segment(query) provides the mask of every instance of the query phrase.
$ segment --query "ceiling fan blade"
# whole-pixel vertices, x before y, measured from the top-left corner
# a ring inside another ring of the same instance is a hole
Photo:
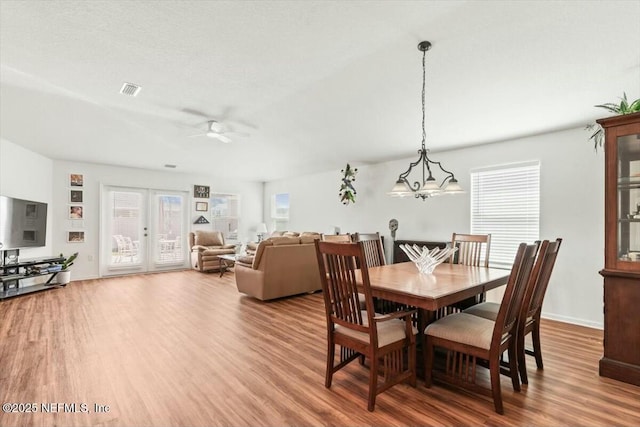
[[[182,108],[180,111],[187,114],[201,117],[209,119],[210,115],[204,112],[194,109],[190,108],[186,107],[188,108]]]
[[[224,135],[219,133],[209,133],[206,135],[212,138],[215,138],[219,140],[224,143],[230,143],[232,140]]]
[[[208,134],[205,133],[198,133],[200,134],[189,135],[187,136],[191,138],[192,137],[204,136]]]

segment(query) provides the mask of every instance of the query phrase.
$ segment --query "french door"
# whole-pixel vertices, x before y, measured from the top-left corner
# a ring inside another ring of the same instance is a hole
[[[187,248],[188,212],[188,193],[164,190],[154,190],[128,187],[104,186],[102,191],[101,240],[101,275],[105,276],[158,271],[184,268],[188,266]]]

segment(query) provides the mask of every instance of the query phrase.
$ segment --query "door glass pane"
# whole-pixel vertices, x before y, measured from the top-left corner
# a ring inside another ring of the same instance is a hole
[[[165,264],[183,263],[185,258],[183,242],[185,235],[183,228],[184,208],[184,197],[177,195],[155,194],[156,221],[155,228],[157,231],[155,245],[156,249],[154,258],[156,263]]]
[[[128,266],[141,264],[142,259],[142,254],[140,245],[142,224],[141,211],[142,195],[136,192],[116,191],[111,191],[109,195],[111,219],[111,249],[110,266]]]
[[[618,259],[625,261],[640,262],[640,142],[639,135],[627,135],[618,138],[618,214]]]

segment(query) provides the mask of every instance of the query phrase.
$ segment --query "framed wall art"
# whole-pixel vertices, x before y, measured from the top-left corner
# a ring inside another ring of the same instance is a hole
[[[70,174],[70,186],[75,187],[82,187],[83,185],[83,175],[81,174]]]
[[[69,202],[74,203],[83,203],[83,191],[81,190],[70,190],[69,198]]]
[[[198,185],[194,185],[194,198],[209,198],[210,192],[210,187],[208,186]]]
[[[85,232],[83,231],[68,231],[67,234],[67,242],[74,243],[80,243],[85,241]]]
[[[83,207],[81,206],[75,205],[71,205],[69,208],[69,219],[82,219],[84,218],[84,214]]]
[[[208,210],[208,203],[206,202],[196,202],[196,211],[200,211],[205,212]]]

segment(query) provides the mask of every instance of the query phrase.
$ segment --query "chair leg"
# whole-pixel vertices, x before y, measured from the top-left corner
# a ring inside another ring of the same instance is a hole
[[[413,344],[407,347],[408,355],[408,369],[410,370],[411,374],[410,378],[409,378],[408,382],[412,387],[416,387],[417,383],[416,364],[416,344],[414,340]]]
[[[491,387],[495,410],[499,414],[504,414],[502,399],[501,395],[500,376],[500,364],[498,358],[493,358],[490,362],[490,367]]]
[[[519,379],[518,365],[517,361],[518,355],[517,346],[517,342],[512,337],[511,343],[508,348],[509,366],[509,374],[510,374],[514,391],[520,392],[521,390]]]
[[[539,326],[539,321],[536,321],[533,328],[532,332],[532,336],[534,355],[536,363],[538,369],[543,369],[543,363],[541,351],[540,333]]]
[[[518,365],[518,369],[520,377],[522,384],[528,384],[528,379],[526,363],[525,342],[525,334],[518,331],[516,349]]]
[[[331,387],[333,371],[334,371],[335,346],[330,338],[328,341],[327,360],[325,380],[325,387],[329,388]]]
[[[377,356],[372,356],[370,362],[370,369],[369,386],[368,407],[368,411],[374,411],[377,389],[378,367],[378,360],[379,360]]]
[[[432,338],[428,337],[422,342],[426,342],[426,344],[423,348],[424,354],[425,387],[430,388],[432,385],[432,373],[434,362],[434,348]]]

